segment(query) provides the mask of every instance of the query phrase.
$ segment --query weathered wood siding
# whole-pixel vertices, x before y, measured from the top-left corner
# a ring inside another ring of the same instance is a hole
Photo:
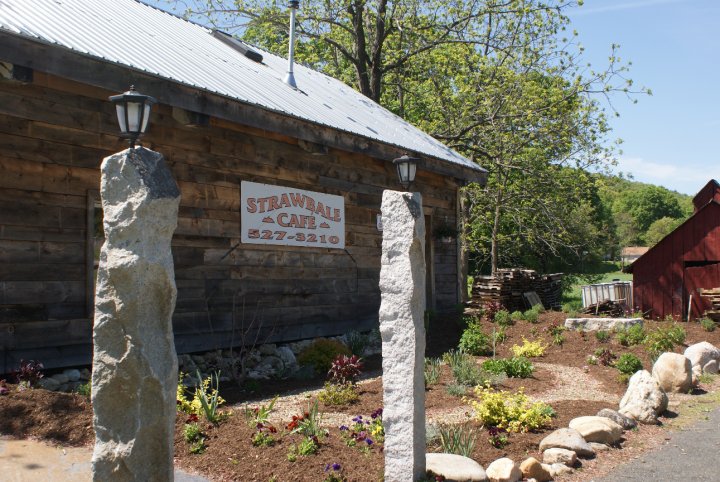
[[[173,246],[178,295],[174,324],[177,349],[182,353],[225,347],[241,342],[240,332],[249,325],[263,327],[263,338],[280,341],[344,333],[352,329],[369,329],[377,323],[381,237],[375,226],[383,189],[398,187],[392,163],[365,155],[330,149],[327,155],[313,155],[300,147],[296,139],[212,118],[208,127],[185,127],[168,105],[158,105],[154,111],[144,145],[165,154],[183,194]],[[92,321],[87,308],[93,294],[88,289],[87,249],[88,200],[99,188],[99,166],[102,158],[126,147],[117,137],[118,130],[113,106],[105,99],[114,93],[37,72],[31,85],[0,81],[0,350],[0,374],[12,369],[22,357],[37,359],[52,367],[90,362]],[[346,250],[240,245],[240,182],[244,180],[294,187],[344,196],[346,205]],[[414,188],[423,194],[425,215],[434,223],[455,223],[457,183],[454,179],[420,170]],[[456,245],[432,240],[434,310],[448,310],[459,302]]]

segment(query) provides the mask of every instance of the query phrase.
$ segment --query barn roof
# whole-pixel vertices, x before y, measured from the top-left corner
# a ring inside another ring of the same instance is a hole
[[[341,82],[304,66],[296,65],[295,74],[298,90],[291,88],[283,81],[287,68],[287,60],[262,50],[262,64],[252,60],[215,36],[211,30],[135,0],[26,0],[10,2],[0,0],[0,30],[38,42],[64,48],[86,56],[126,67],[281,114],[424,155],[480,173],[486,172],[476,164]]]
[[[621,253],[622,256],[639,256],[643,254],[649,250],[649,247],[629,246],[628,247],[622,248]]]

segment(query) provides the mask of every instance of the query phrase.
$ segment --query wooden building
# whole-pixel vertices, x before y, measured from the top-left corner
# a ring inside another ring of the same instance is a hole
[[[432,236],[435,227],[459,223],[460,188],[470,182],[484,182],[486,171],[336,80],[300,66],[295,68],[298,90],[283,83],[286,61],[133,0],[99,2],[92,0],[0,2],[0,351],[0,374],[12,370],[22,358],[41,360],[48,368],[90,363],[95,253],[102,241],[98,193],[100,161],[127,146],[119,138],[116,116],[108,97],[135,85],[138,91],[158,98],[143,145],[164,154],[183,193],[173,247],[178,295],[174,321],[177,351],[183,353],[235,346],[258,330],[267,341],[287,341],[376,327],[380,297],[378,285],[382,234],[377,228],[383,189],[400,189],[392,160],[406,153],[422,158],[413,190],[422,193],[427,232],[428,308],[441,311],[456,307],[466,286],[458,241],[444,243]],[[336,197],[343,207],[342,230],[343,243],[299,246],[242,242],[253,226],[242,226],[243,184]]]
[[[647,247],[633,246],[630,246],[622,248],[620,257],[621,261],[621,267],[625,268],[630,265],[641,256],[646,253],[650,249]]]
[[[709,300],[700,296],[699,289],[720,288],[720,184],[712,179],[693,199],[694,211],[692,216],[633,263],[629,268],[633,275],[634,291],[634,302],[637,308],[655,318],[663,318],[670,315],[677,319],[688,319],[694,319],[702,316],[705,311],[712,307]]]

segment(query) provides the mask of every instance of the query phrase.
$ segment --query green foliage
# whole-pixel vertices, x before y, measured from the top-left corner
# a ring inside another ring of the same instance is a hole
[[[487,360],[482,364],[482,368],[490,373],[499,374],[504,373],[507,377],[514,378],[527,378],[531,377],[534,370],[532,363],[527,358],[519,357],[511,357],[513,358],[501,359],[493,359]]]
[[[600,365],[607,366],[613,366],[615,361],[617,357],[610,349],[606,348],[599,348],[595,350],[594,355],[597,361]]]
[[[312,366],[318,373],[325,373],[331,368],[333,360],[339,355],[351,355],[350,350],[343,344],[335,340],[321,338],[316,340],[299,354],[298,359],[299,364]]]
[[[523,312],[519,311],[515,311],[510,314],[510,319],[515,323],[519,321],[523,321],[525,318]]]
[[[665,237],[667,235],[676,229],[685,220],[681,218],[673,218],[665,216],[654,221],[648,228],[643,237],[644,242],[647,247],[652,247]]]
[[[436,384],[439,380],[441,373],[441,360],[438,358],[425,358],[424,372],[425,384],[426,387]]]
[[[89,397],[91,396],[91,383],[89,380],[88,382],[78,385],[76,389],[75,388],[75,392],[82,396]]]
[[[318,399],[326,405],[335,406],[339,406],[348,405],[358,400],[359,396],[356,386],[352,383],[338,384],[326,382],[323,388],[318,395]]]
[[[463,351],[472,355],[486,355],[492,353],[492,349],[490,336],[485,333],[479,323],[473,323],[464,330],[460,339],[459,348]]]
[[[619,329],[616,335],[616,339],[621,345],[626,346],[633,346],[641,344],[645,342],[646,336],[646,332],[641,324],[635,324],[628,328],[624,329]]]
[[[467,355],[460,350],[456,350],[452,349],[442,355],[443,362],[447,363],[451,369],[465,360],[466,356]]]
[[[604,330],[600,330],[595,332],[595,337],[599,343],[605,343],[609,341],[611,336],[609,332]]]
[[[495,374],[490,373],[482,369],[476,364],[474,359],[468,355],[464,355],[451,366],[451,369],[456,382],[461,385],[470,386],[485,385],[487,384],[496,385],[502,382],[502,378]]]
[[[531,309],[524,312],[523,316],[525,320],[531,323],[537,323],[539,318],[539,313],[541,312],[535,309]],[[540,305],[535,305],[538,306]]]
[[[524,432],[539,429],[550,424],[554,412],[550,406],[542,402],[533,402],[523,393],[522,389],[514,393],[503,391],[497,391],[488,387],[476,387],[474,391],[478,400],[473,399],[469,402],[475,413],[475,418],[487,426],[493,426],[503,428],[511,432]]]
[[[455,397],[461,397],[465,396],[467,392],[467,388],[465,385],[457,383],[449,383],[446,388],[447,393]]]
[[[325,431],[321,428],[322,418],[322,414],[319,410],[318,405],[318,401],[314,400],[312,404],[309,405],[306,413],[303,417],[298,419],[296,426],[290,433],[299,433],[309,438],[322,436]]]
[[[297,451],[299,455],[303,456],[307,456],[316,454],[319,449],[319,446],[315,439],[311,437],[305,437],[297,446]]]
[[[544,329],[551,335],[553,344],[557,345],[562,346],[565,341],[564,333],[567,329],[559,323],[556,323],[549,326]]]
[[[677,198],[667,189],[652,185],[642,185],[635,189],[624,193],[615,202],[612,209],[616,213],[623,213],[628,219],[621,218],[619,222],[625,225],[632,224],[634,230],[628,229],[620,240],[624,246],[641,244],[645,235],[652,223],[665,217],[672,218],[681,218],[684,214]]]
[[[354,330],[349,332],[346,336],[347,345],[352,355],[362,356],[369,342],[368,336],[364,334]]]
[[[510,314],[507,310],[502,309],[496,312],[494,316],[493,321],[500,326],[503,327],[511,326],[513,323]]]
[[[244,412],[248,424],[252,427],[259,425],[268,424],[270,415],[274,409],[274,406],[280,396],[276,396],[266,405],[262,405],[252,408],[245,408]]]
[[[542,340],[531,341],[526,339],[523,337],[523,345],[514,345],[510,348],[515,357],[526,357],[530,358],[543,356],[546,349],[548,345],[543,343]]]
[[[448,453],[460,455],[466,457],[470,457],[474,448],[477,437],[477,432],[469,423],[456,425],[452,424],[440,424],[438,427],[440,444],[443,453]]]
[[[205,449],[207,448],[205,444],[205,440],[204,438],[200,438],[192,444],[190,448],[190,453],[198,455],[204,453]]]
[[[638,357],[631,353],[624,353],[619,357],[615,363],[615,368],[619,370],[623,374],[629,376],[633,375],[636,372],[643,369],[643,366],[641,361]]]
[[[644,345],[651,359],[656,360],[662,353],[672,351],[674,346],[683,344],[686,336],[685,328],[675,323],[671,326],[666,328],[659,327],[647,334]]]
[[[201,381],[200,385],[195,388],[192,399],[188,399],[186,391],[183,382],[186,375],[180,371],[176,397],[178,409],[185,413],[199,415],[203,415],[210,423],[217,424],[227,416],[219,411],[219,407],[226,402],[219,394],[219,372],[203,380],[199,370],[197,373],[197,379]]]
[[[507,337],[506,327],[502,326],[494,328],[491,334],[491,342],[494,348],[499,344],[501,344],[506,341]]]
[[[711,319],[706,317],[699,319],[699,322],[701,326],[705,331],[710,332],[714,331],[716,328],[716,322]]]
[[[183,431],[184,439],[187,443],[191,443],[196,441],[201,435],[201,429],[197,423],[184,424]]]
[[[251,439],[252,445],[256,447],[269,447],[275,445],[277,441],[270,428],[264,426],[260,426],[254,433]]]

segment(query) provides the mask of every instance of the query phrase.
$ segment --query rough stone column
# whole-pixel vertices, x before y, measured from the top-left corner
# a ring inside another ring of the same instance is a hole
[[[382,340],[384,405],[383,418],[385,429],[385,481],[390,482],[412,482],[425,475],[425,400],[424,377],[425,332],[424,321],[425,299],[425,226],[420,194],[384,191],[382,201],[383,236],[380,280],[381,302],[379,317]],[[411,212],[412,202],[416,205],[419,214],[416,219]]]
[[[176,227],[180,192],[161,154],[144,148],[134,148],[105,158],[101,167],[101,197],[104,216],[105,241],[100,254],[95,303],[92,399],[96,440],[92,459],[93,481],[173,481],[173,444],[176,407],[177,363],[171,320],[176,300],[176,289],[171,251],[171,238]]]

